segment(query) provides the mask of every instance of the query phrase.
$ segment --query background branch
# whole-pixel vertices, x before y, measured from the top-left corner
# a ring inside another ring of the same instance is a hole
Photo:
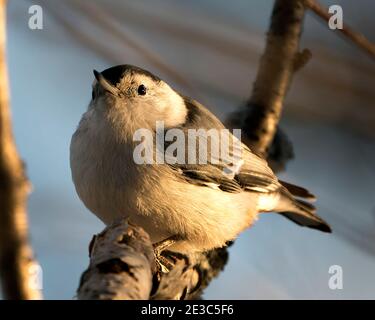
[[[41,292],[36,289],[33,271],[34,261],[31,247],[28,243],[28,229],[26,203],[30,185],[25,175],[23,164],[17,152],[12,133],[10,115],[8,80],[6,58],[6,0],[0,0],[0,274],[4,298],[9,299],[37,299],[41,298]]]
[[[303,53],[299,53],[299,42],[302,28],[305,9],[302,3],[298,0],[276,0],[274,6],[271,18],[271,24],[267,35],[266,48],[261,58],[259,67],[251,96],[245,107],[231,115],[228,120],[228,125],[231,127],[242,128],[243,141],[255,152],[259,155],[266,158],[268,154],[276,133],[285,97],[295,71],[301,68],[301,65],[306,63],[310,56],[309,51],[303,51]],[[278,142],[284,144],[289,148],[288,140],[282,135]],[[290,152],[286,152],[287,159],[291,157]]]

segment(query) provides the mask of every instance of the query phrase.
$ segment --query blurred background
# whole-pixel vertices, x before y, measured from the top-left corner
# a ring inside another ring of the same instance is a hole
[[[78,286],[79,278],[88,264],[88,245],[92,235],[101,231],[104,225],[86,209],[75,193],[69,166],[69,149],[70,139],[91,97],[92,69],[102,70],[116,64],[134,64],[151,71],[185,94],[189,95],[206,105],[223,120],[249,97],[264,43],[273,4],[273,0],[194,0],[188,1],[156,0],[126,1],[90,0],[38,1],[18,0],[8,2],[8,55],[13,123],[18,148],[27,165],[27,171],[34,187],[29,202],[30,233],[33,246],[43,270],[44,296],[48,299],[73,299]],[[295,77],[286,101],[281,125],[293,143],[295,156],[281,177],[285,180],[307,187],[318,196],[318,213],[332,225],[333,234],[325,234],[297,226],[278,215],[263,215],[255,226],[243,233],[230,249],[230,259],[224,271],[206,290],[204,299],[375,299],[375,63],[362,51],[346,41],[309,13],[305,21],[301,45],[312,50],[313,58]],[[320,0],[325,5],[340,4],[344,11],[344,20],[375,43],[375,2],[371,0]],[[43,8],[44,30],[30,30],[28,8],[37,3]],[[331,290],[328,285],[330,265],[340,265],[343,269],[343,290]]]

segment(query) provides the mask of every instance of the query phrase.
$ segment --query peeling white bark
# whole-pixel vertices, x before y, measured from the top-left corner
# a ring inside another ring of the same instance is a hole
[[[78,291],[78,298],[83,300],[90,299],[110,300],[125,299],[149,299],[150,294],[152,287],[152,271],[154,264],[154,257],[152,244],[147,233],[143,231],[140,227],[130,224],[126,220],[121,220],[108,227],[101,233],[93,238],[90,253],[90,263],[89,267],[82,276],[80,285]]]

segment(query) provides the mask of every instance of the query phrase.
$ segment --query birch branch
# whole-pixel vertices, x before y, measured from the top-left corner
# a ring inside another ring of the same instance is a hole
[[[152,270],[155,263],[153,253],[153,248],[150,240],[148,234],[144,232],[142,228],[130,224],[125,220],[120,220],[107,228],[98,235],[94,237],[90,246],[90,264],[88,269],[83,273],[78,290],[78,299],[82,300],[101,299],[99,300],[138,299],[149,299],[152,287]]]
[[[157,271],[152,244],[148,235],[143,229],[130,223],[126,219],[122,219],[109,226],[102,232],[94,237],[89,249],[90,259],[89,267],[82,275],[77,294],[78,299],[83,300],[128,300],[151,299],[156,300],[175,299],[194,299],[198,297],[213,277],[217,275],[222,257],[208,253],[190,257],[166,252],[165,256],[174,260],[175,267],[168,274],[161,274]]]
[[[25,174],[23,164],[16,149],[12,133],[10,114],[8,80],[6,58],[6,0],[0,0],[0,274],[2,285],[3,294],[5,299],[40,299],[41,295],[40,291],[36,289],[32,271],[35,264],[31,247],[28,242],[27,201],[27,196],[30,189],[30,185]]]

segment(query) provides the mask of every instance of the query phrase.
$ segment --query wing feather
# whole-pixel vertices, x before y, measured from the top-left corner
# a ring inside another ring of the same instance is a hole
[[[230,134],[231,137],[228,156],[227,158],[222,154],[218,157],[211,153],[209,147],[207,151],[207,162],[200,164],[176,164],[170,165],[173,169],[178,171],[183,179],[193,184],[219,189],[226,192],[234,192],[249,191],[267,193],[277,191],[281,186],[273,172],[269,167],[266,161],[252,153],[246,145],[239,143],[241,156],[233,163],[234,155],[234,151],[239,152],[233,147],[234,136]],[[225,128],[221,121],[214,116],[211,112],[199,103],[189,98],[183,97],[188,111],[186,122],[181,127],[187,136],[189,129],[202,129],[206,130],[213,129],[221,130]],[[207,143],[207,136],[199,135],[200,139]],[[198,152],[195,150],[190,150],[186,148],[187,152]]]

